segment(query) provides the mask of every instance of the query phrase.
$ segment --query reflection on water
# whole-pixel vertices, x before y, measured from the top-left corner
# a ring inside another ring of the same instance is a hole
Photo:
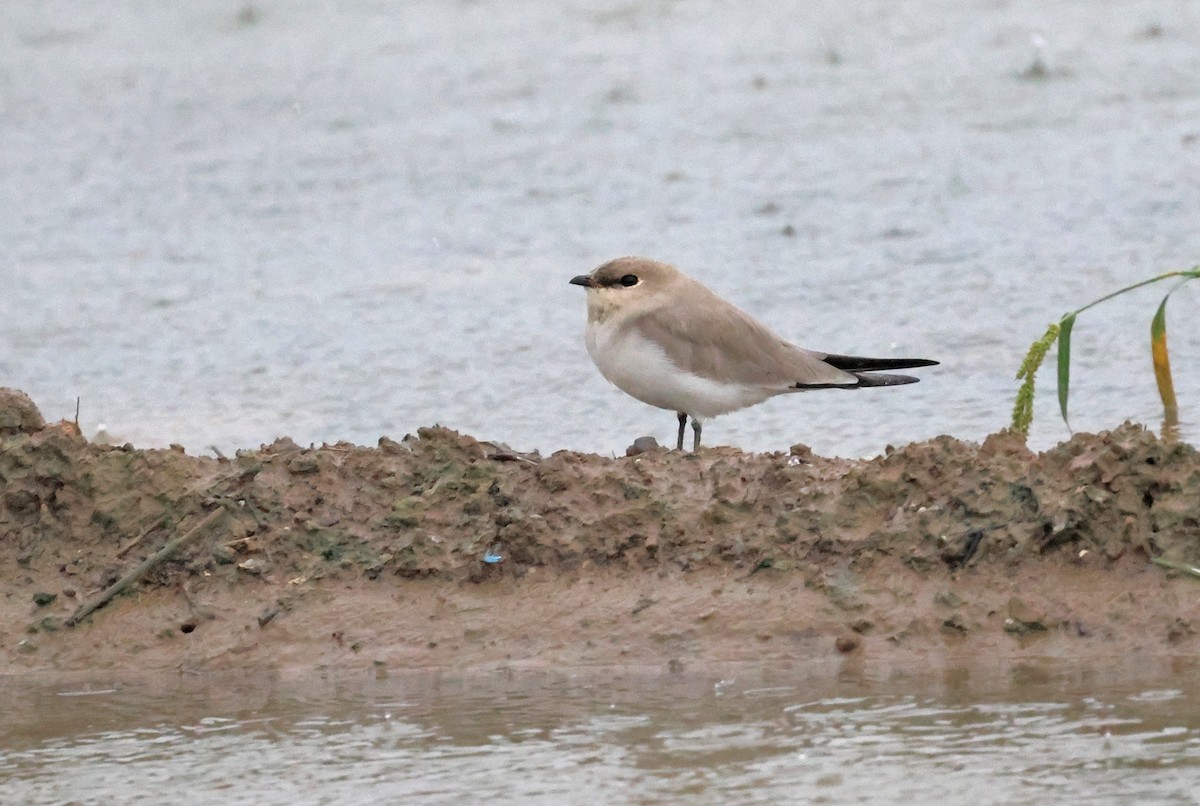
[[[1092,674],[1040,674],[1028,679],[905,678],[765,679],[756,674],[670,676],[508,675],[454,677],[433,674],[352,683],[327,680],[304,683],[222,678],[67,687],[12,681],[5,686],[6,712],[0,722],[0,803],[155,803],[186,800],[209,803],[312,803],[477,802],[489,799],[523,803],[652,802],[979,802],[1191,803],[1200,767],[1200,702],[1192,675],[1187,689],[1161,679],[1107,680]]]

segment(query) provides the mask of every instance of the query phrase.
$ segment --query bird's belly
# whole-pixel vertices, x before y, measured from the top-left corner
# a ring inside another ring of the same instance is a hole
[[[605,328],[589,327],[586,336],[587,350],[603,376],[626,393],[647,404],[704,419],[713,417],[761,402],[778,391],[742,384],[721,382],[686,372],[674,364],[660,347],[635,333],[618,334],[608,333]]]

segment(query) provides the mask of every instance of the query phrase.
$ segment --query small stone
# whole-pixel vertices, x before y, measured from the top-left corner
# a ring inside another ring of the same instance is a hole
[[[33,601],[37,607],[44,607],[54,602],[57,598],[57,594],[45,592],[38,592],[33,595]]]
[[[29,490],[18,489],[5,492],[2,500],[5,507],[13,513],[18,515],[36,513],[40,508],[41,502],[37,494]]]
[[[36,632],[54,632],[58,630],[62,627],[62,622],[58,619],[51,616],[47,616],[36,623]]]
[[[1175,644],[1193,635],[1194,631],[1189,620],[1177,617],[1169,627],[1168,625],[1167,636],[1168,643]]]
[[[1023,632],[1046,630],[1046,616],[1044,612],[1036,609],[1019,597],[1013,596],[1009,601],[1007,609],[1009,617],[1018,629],[1009,631]]]
[[[276,607],[270,607],[263,610],[258,617],[257,621],[260,628],[264,627],[268,624],[280,613],[280,609]]]
[[[792,445],[789,449],[789,456],[798,458],[801,463],[806,463],[812,460],[813,452],[810,446],[800,443]]]
[[[393,455],[410,454],[414,451],[410,443],[400,443],[386,436],[381,436],[378,441],[378,447],[382,452]]]
[[[319,471],[319,465],[315,457],[305,455],[301,455],[295,457],[289,461],[287,466],[289,471],[294,474],[298,475],[314,473]]]
[[[835,640],[835,646],[838,651],[844,654],[848,654],[858,649],[861,645],[862,638],[858,635],[853,633],[848,633],[840,636]]]
[[[0,388],[0,435],[19,433],[30,433],[41,430],[46,426],[44,419],[30,397],[22,392],[8,388]]]
[[[969,627],[959,614],[953,614],[945,619],[942,624],[943,630],[963,634],[969,632]]]
[[[934,594],[933,601],[937,604],[954,610],[964,604],[964,600],[952,591],[939,591]]]
[[[254,575],[260,575],[266,571],[267,563],[265,560],[258,558],[250,558],[238,564],[239,569]]]
[[[633,443],[626,450],[626,456],[630,457],[662,449],[653,436],[643,436],[635,439]]]

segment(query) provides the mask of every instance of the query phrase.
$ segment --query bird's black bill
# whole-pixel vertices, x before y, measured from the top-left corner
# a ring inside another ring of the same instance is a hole
[[[590,275],[580,275],[571,279],[568,283],[581,286],[587,288],[591,288],[596,286],[596,283]]]

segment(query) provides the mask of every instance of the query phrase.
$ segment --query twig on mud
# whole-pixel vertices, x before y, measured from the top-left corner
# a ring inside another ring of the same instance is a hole
[[[985,535],[986,531],[996,527],[986,527],[971,530],[964,536],[960,545],[954,549],[944,549],[941,555],[943,560],[951,571],[964,568],[977,553]]]
[[[139,544],[154,531],[162,526],[162,518],[157,518],[137,536],[128,541],[117,551],[116,556],[119,558],[123,557],[133,548]]]
[[[775,565],[775,561],[773,557],[765,557],[755,564],[748,574],[744,578],[748,578],[762,570],[773,568]]]
[[[485,454],[485,458],[492,461],[511,462],[521,462],[532,465],[540,465],[541,458],[537,451],[526,453],[518,452],[501,443],[485,442],[480,444],[493,450]]]
[[[632,610],[630,615],[636,615],[657,603],[658,600],[651,599],[643,595]]]
[[[179,586],[179,590],[185,600],[190,613],[195,616],[208,620],[212,620],[216,618],[211,608],[197,601],[190,591],[190,580],[185,579]]]
[[[1150,558],[1152,563],[1168,569],[1178,571],[1193,577],[1194,578],[1200,578],[1200,567],[1168,560],[1161,557]]]
[[[83,619],[107,603],[145,575],[149,571],[172,555],[182,546],[204,532],[224,514],[224,508],[217,508],[204,517],[199,523],[183,534],[171,540],[159,550],[123,576],[119,580],[87,602],[81,604],[65,623],[69,627],[74,627]]]
[[[486,458],[490,460],[497,461],[521,462],[532,465],[539,465],[538,461],[519,455],[514,452],[503,452],[499,451],[494,453],[488,454]]]

